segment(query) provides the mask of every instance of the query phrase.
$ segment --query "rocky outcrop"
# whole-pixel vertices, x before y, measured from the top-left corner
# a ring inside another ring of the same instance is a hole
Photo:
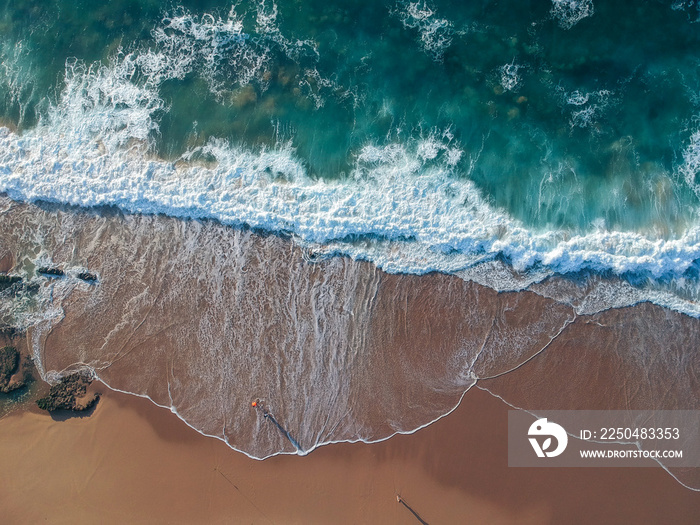
[[[37,267],[37,273],[48,277],[61,277],[65,275],[64,271],[59,268],[55,267]]]
[[[31,362],[28,358],[21,362],[19,350],[12,346],[0,347],[0,392],[4,393],[8,393],[23,387],[32,379],[31,366]]]
[[[58,383],[50,387],[48,395],[37,400],[37,404],[40,408],[51,412],[59,410],[82,411],[88,410],[94,406],[100,397],[100,393],[88,393],[87,390],[92,381],[87,375],[80,373],[74,373],[65,377]]]

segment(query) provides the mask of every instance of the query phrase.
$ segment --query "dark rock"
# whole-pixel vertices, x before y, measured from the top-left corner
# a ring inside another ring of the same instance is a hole
[[[88,376],[82,373],[74,373],[65,377],[58,383],[50,387],[49,394],[45,397],[37,400],[37,404],[40,408],[51,412],[59,410],[82,411],[88,410],[93,407],[98,400],[100,396],[97,392],[91,396],[87,396],[87,388],[92,381]]]
[[[18,276],[11,276],[4,274],[0,274],[0,291],[10,287],[11,286],[16,283],[22,281],[22,278]]]
[[[81,272],[76,276],[80,279],[87,282],[93,283],[97,281],[97,277],[95,274],[88,272]]]
[[[23,366],[24,372],[21,377],[13,377],[16,373],[20,371],[20,355],[16,348],[11,346],[6,346],[0,349],[0,392],[7,393],[18,389],[26,385],[27,380],[31,379],[31,372],[28,373],[27,368]]]
[[[61,277],[65,275],[63,271],[56,267],[37,267],[37,273],[51,277]]]
[[[0,325],[0,336],[5,337],[11,339],[18,336],[22,332],[14,326],[6,325]]]
[[[19,353],[16,348],[9,346],[0,348],[0,385],[7,383],[18,368],[19,362]]]

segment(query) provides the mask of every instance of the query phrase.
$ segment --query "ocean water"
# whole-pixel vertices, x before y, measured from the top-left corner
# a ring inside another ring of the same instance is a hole
[[[143,0],[54,3],[16,0],[0,6],[0,190],[14,201],[62,206],[60,213],[114,213],[215,221],[223,227],[290,238],[310,264],[332,264],[343,256],[372,263],[388,273],[425,275],[438,271],[499,291],[530,290],[585,315],[646,301],[700,318],[700,4],[693,1],[540,0],[536,1],[317,1],[160,2]],[[62,260],[42,243],[49,230],[37,222],[23,232],[6,232],[6,244],[25,249],[15,271],[32,277],[36,265]],[[36,306],[2,307],[3,316],[28,328],[65,315],[60,304],[38,301],[52,314],[38,315]],[[475,378],[467,373],[457,392]]]
[[[637,278],[695,301],[700,248],[698,209],[700,150],[697,7],[694,3],[558,1],[548,2],[252,2],[169,5],[145,2],[46,6],[39,2],[7,2],[2,13],[0,96],[0,189],[16,200],[42,200],[86,206],[115,205],[126,211],[215,219],[227,224],[290,233],[319,251],[369,259],[388,271],[423,273],[434,270],[455,272],[498,257],[520,272],[567,273],[589,270]]]

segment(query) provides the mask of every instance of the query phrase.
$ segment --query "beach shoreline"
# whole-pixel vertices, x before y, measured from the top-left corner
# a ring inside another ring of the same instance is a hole
[[[418,523],[397,500],[397,494],[428,523],[462,523],[467,515],[475,522],[508,523],[579,523],[635,521],[642,523],[661,523],[664,518],[675,523],[692,523],[700,508],[700,495],[682,487],[662,469],[516,469],[507,467],[506,418],[508,406],[480,389],[472,389],[453,413],[414,434],[397,436],[377,444],[334,444],[321,447],[306,456],[281,456],[255,461],[228,448],[224,443],[199,435],[170,413],[140,398],[107,390],[92,416],[59,421],[33,411],[10,414],[0,424],[0,458],[13,477],[0,501],[0,508],[10,523],[91,521],[98,518],[104,523],[330,523]]]
[[[376,442],[399,433],[410,433],[450,413],[467,390],[479,380],[512,405],[532,410],[545,409],[695,409],[700,385],[693,371],[700,366],[700,357],[691,351],[700,333],[699,320],[650,303],[594,311],[602,288],[617,286],[601,280],[550,279],[534,291],[500,292],[457,276],[434,273],[421,276],[385,273],[370,263],[339,256],[316,262],[306,261],[303,250],[288,239],[230,228],[217,223],[135,215],[104,216],[86,211],[77,212],[10,202],[4,217],[11,228],[0,239],[21,277],[10,315],[25,316],[26,340],[42,377],[53,384],[69,371],[84,370],[118,391],[139,395],[175,412],[190,426],[256,458],[312,450],[318,444],[353,441]],[[250,406],[257,399],[292,436],[298,447]],[[40,264],[61,271],[61,277],[35,273],[36,253],[43,253]],[[79,277],[86,271],[95,277],[88,282]]]

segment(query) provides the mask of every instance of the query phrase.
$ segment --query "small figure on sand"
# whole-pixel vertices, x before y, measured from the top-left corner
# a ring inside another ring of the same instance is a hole
[[[274,417],[270,412],[263,404],[260,399],[256,399],[251,402],[251,406],[257,410],[261,410],[264,418],[269,420],[277,427],[284,437],[286,437],[290,442],[297,450],[299,453],[303,452],[303,449],[300,445],[291,435]]]
[[[262,402],[258,399],[252,401],[251,406],[254,408],[262,411],[264,417],[267,418],[270,416],[269,412],[264,406]]]

